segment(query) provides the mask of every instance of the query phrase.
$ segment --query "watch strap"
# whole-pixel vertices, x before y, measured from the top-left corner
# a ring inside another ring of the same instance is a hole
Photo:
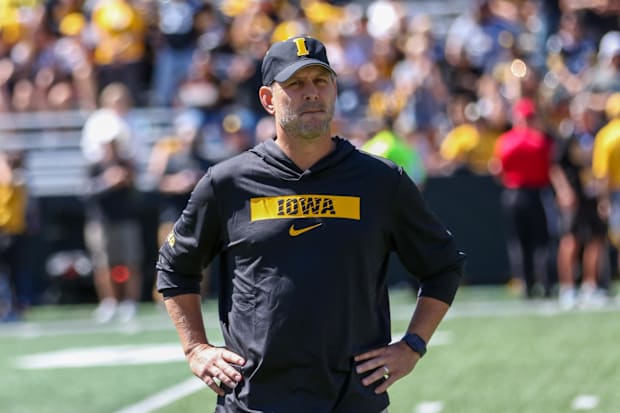
[[[408,333],[403,336],[402,341],[406,343],[413,351],[417,353],[422,357],[426,354],[427,348],[425,340],[417,334],[413,333]]]

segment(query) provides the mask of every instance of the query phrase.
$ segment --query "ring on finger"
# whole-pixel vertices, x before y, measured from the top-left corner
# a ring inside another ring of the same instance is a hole
[[[390,376],[390,371],[388,367],[387,366],[383,366],[384,374],[383,373],[383,378],[387,380]]]

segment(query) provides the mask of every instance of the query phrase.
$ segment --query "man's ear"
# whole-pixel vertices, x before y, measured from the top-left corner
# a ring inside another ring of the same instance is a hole
[[[273,104],[273,93],[270,87],[266,86],[261,86],[259,90],[259,99],[261,103],[264,108],[269,114],[274,115],[275,112]]]

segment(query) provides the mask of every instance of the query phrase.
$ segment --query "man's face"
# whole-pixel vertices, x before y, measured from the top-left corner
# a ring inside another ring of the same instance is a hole
[[[313,139],[330,134],[330,125],[333,118],[337,88],[335,80],[331,72],[319,66],[309,66],[298,71],[286,81],[281,83],[274,83],[271,88],[273,95],[272,103],[276,122],[284,129],[288,136],[305,139]]]

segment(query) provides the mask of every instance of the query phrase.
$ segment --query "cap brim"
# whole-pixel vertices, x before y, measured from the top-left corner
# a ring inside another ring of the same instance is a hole
[[[321,66],[327,69],[335,75],[337,74],[334,71],[330,66],[323,62],[319,60],[315,59],[305,59],[296,62],[292,64],[284,69],[274,77],[274,81],[283,82],[287,80],[295,73],[299,70],[305,67],[312,66]]]

